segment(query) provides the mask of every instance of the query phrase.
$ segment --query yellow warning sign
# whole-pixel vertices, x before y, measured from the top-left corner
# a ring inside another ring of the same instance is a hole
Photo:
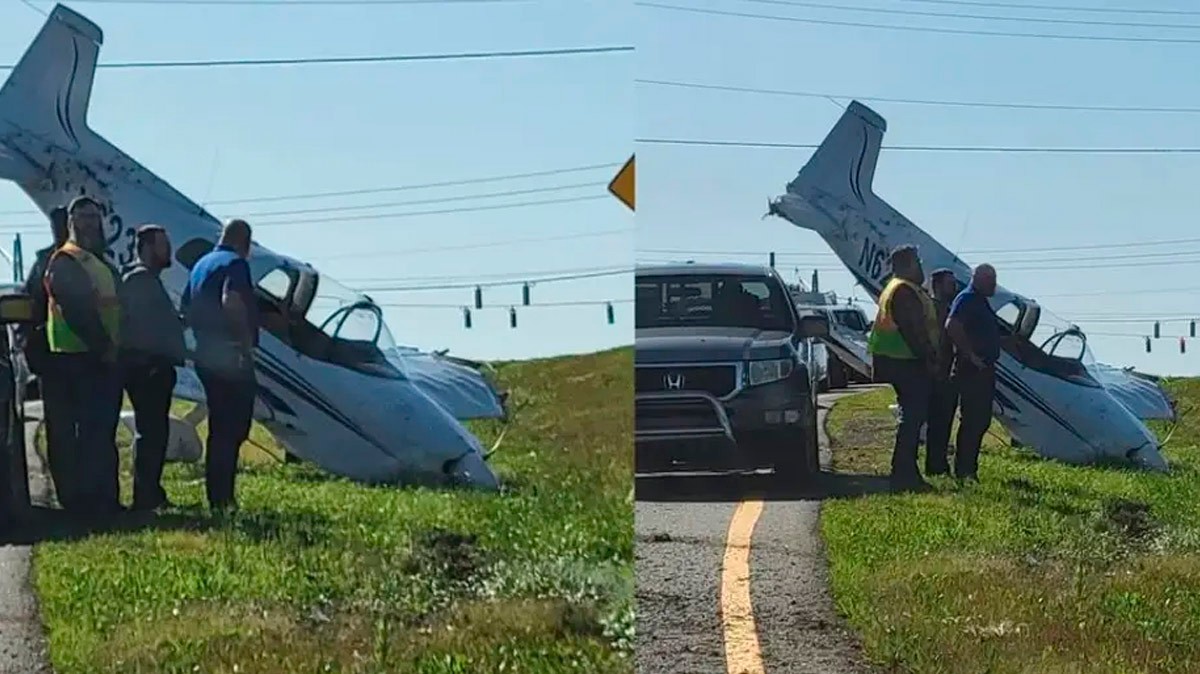
[[[635,210],[635,157],[631,155],[629,159],[615,176],[608,186],[608,190],[631,210]]]

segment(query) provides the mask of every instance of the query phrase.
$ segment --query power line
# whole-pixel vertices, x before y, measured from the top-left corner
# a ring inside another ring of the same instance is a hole
[[[500,281],[481,283],[472,283],[416,286],[384,286],[358,289],[362,292],[395,292],[441,290],[446,290],[481,287],[493,287],[541,283],[553,283],[620,275],[633,273],[633,269],[623,268],[622,269],[537,278],[531,278],[520,280]]]
[[[206,205],[222,205],[246,203],[258,203],[375,194],[467,185],[539,177],[551,176],[619,167],[621,162],[612,162],[529,172],[433,182],[361,189],[288,194],[205,201]],[[32,209],[0,211],[0,215],[43,215],[40,211]]]
[[[700,8],[687,7],[639,1],[636,5],[682,12],[788,22],[903,31],[1002,37],[1096,41],[1178,44],[1200,44],[1200,39],[1117,36],[1075,35],[1039,33],[1024,33],[931,27],[876,24],[863,22],[827,20],[737,12]]]
[[[285,210],[249,212],[241,214],[242,218],[259,217],[362,210],[381,208],[461,201],[476,199],[523,195],[560,191],[589,187],[605,187],[608,181],[594,181],[585,183],[580,183],[494,192],[391,202],[378,202],[366,204]]]
[[[486,59],[558,56],[626,52],[633,51],[634,46],[601,46],[593,47],[509,51],[467,52],[435,54],[331,57],[310,57],[259,59],[225,59],[186,61],[145,61],[102,63],[97,64],[96,68],[117,69],[184,68],[198,68],[244,66],[310,65],[321,64],[331,65],[462,60],[482,60]],[[14,64],[0,65],[0,70],[13,70]]]
[[[550,278],[555,279],[582,274],[602,273],[609,274],[614,270],[613,265],[578,268],[547,270],[524,270],[517,272],[477,273],[421,277],[349,278],[339,277],[340,282],[355,285],[370,283],[404,284],[458,282],[475,281],[474,285],[496,282],[536,283],[529,278]]]
[[[606,194],[596,194],[562,198],[487,205],[480,206],[383,213],[353,216],[297,219],[277,222],[259,222],[252,225],[256,228],[352,221],[372,221],[457,213],[487,211],[581,202],[613,198]],[[11,224],[13,225],[0,225],[0,232],[7,233],[36,232],[45,234],[44,227]]]
[[[1186,10],[1115,8],[1104,8],[1054,5],[1035,5],[1012,3],[971,1],[963,0],[901,0],[908,2],[961,6],[972,6],[1002,8],[1084,12],[1099,13],[1139,14],[1180,15],[1200,15],[1200,11]]]
[[[325,260],[344,258],[362,259],[376,257],[396,257],[405,255],[422,254],[434,252],[456,251],[493,248],[515,245],[560,241],[608,236],[635,232],[635,228],[616,229],[551,236],[501,240],[478,243],[408,249],[399,251],[382,252],[377,251],[331,255],[322,255],[320,259]]]
[[[348,6],[373,5],[412,5],[495,4],[528,2],[532,0],[164,0],[73,0],[74,4],[140,4],[166,6],[179,5],[229,5],[233,6],[248,5],[270,5],[283,6],[292,5],[303,6],[307,5]]]
[[[1027,259],[1008,261],[993,261],[994,263],[1007,265],[1013,262],[1020,264],[1060,263],[1065,262],[1119,260],[1127,260],[1139,258],[1150,258],[1154,259],[1171,258],[1183,255],[1200,255],[1200,250],[1184,250],[1182,251],[1163,251],[1110,255],[1075,255],[1068,257],[1057,257],[1034,259]],[[829,252],[827,253],[775,253],[776,258],[789,258],[799,256],[823,256],[823,259],[835,258],[835,253]],[[639,252],[666,252],[643,249],[639,249]],[[747,255],[762,255],[762,253],[755,252]],[[667,254],[678,254],[678,252]]]
[[[1160,147],[1128,148],[1045,147],[963,146],[938,146],[914,145],[912,146],[887,146],[888,151],[974,153],[1035,154],[1116,154],[1120,155],[1139,154],[1200,154],[1200,147],[1164,148]],[[820,144],[684,139],[639,138],[634,141],[638,143],[669,145],[781,149],[816,149]]]
[[[1110,106],[1068,104],[1036,104],[926,99],[895,98],[872,96],[857,96],[789,90],[781,90],[666,80],[636,79],[637,83],[661,86],[794,97],[872,101],[877,102],[934,106],[1075,111],[1118,112],[1161,113],[1200,113],[1200,107],[1182,107]]]
[[[1029,253],[1103,249],[1116,248],[1120,249],[1133,247],[1188,244],[1200,243],[1200,237],[1174,239],[1144,240],[1103,244],[1085,244],[1066,246],[1050,246],[1023,248],[1004,248],[964,250],[959,254],[1004,253]],[[655,249],[639,248],[639,252],[674,254],[733,255],[761,255],[765,253],[761,250],[747,251],[712,251],[677,249]],[[832,252],[812,253],[795,253],[781,252],[776,255],[782,257],[817,256],[832,255]]]
[[[626,304],[636,302],[631,298],[603,300],[588,300],[549,302],[534,302],[527,305],[517,305],[520,309],[537,308],[553,308],[568,307],[601,306],[612,304]],[[377,303],[381,307],[408,308],[439,309],[455,309],[459,310],[463,309],[463,304],[443,303]],[[478,308],[470,307],[471,311],[484,311],[492,309],[507,309],[514,305],[506,304],[495,304]]]
[[[1140,268],[1173,266],[1177,265],[1200,264],[1200,257],[1194,259],[1180,260],[1165,260],[1129,263],[1105,263],[1094,265],[1042,265],[1035,261],[1029,261],[1026,266],[1020,263],[1014,264],[1005,263],[1000,272],[1049,271],[1076,271],[1136,267]],[[650,259],[640,258],[638,264],[656,264],[661,263],[676,264],[682,261],[677,259],[672,260],[668,259],[654,258]],[[816,266],[807,268],[820,272],[843,272],[848,270],[845,266]]]
[[[603,199],[613,199],[609,194],[596,194],[562,198],[468,207],[383,213],[341,217],[307,218],[278,222],[258,222],[253,227],[267,227],[334,222],[374,220],[384,220],[444,214],[497,210],[579,202]]]
[[[1171,24],[1048,18],[1042,17],[1011,17],[991,15],[976,15],[945,12],[922,11],[867,7],[857,7],[834,4],[811,2],[799,0],[741,0],[749,3],[810,8],[909,16],[1000,21],[1009,21],[1072,25],[1143,28],[1167,28],[1198,29],[1200,25],[1190,24]]]

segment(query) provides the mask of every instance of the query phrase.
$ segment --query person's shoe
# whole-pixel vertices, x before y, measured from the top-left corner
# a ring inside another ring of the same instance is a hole
[[[979,484],[979,479],[976,473],[972,473],[964,476],[956,476],[956,480],[961,483],[966,483]]]
[[[164,496],[158,499],[135,499],[132,508],[133,511],[142,512],[159,511],[176,507],[167,497]]]
[[[892,491],[898,493],[921,493],[934,491],[935,487],[920,477],[901,479],[891,478]]]

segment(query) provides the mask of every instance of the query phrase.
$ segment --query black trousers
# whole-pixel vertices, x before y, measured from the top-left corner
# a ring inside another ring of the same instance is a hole
[[[176,378],[175,368],[168,364],[150,364],[140,363],[126,366],[124,373],[124,387],[134,408],[136,435],[134,446],[134,508],[153,508],[166,501],[166,492],[160,485],[169,437],[169,415]]]
[[[959,403],[959,396],[956,384],[950,380],[934,380],[932,387],[926,431],[926,448],[925,469],[926,475],[937,475],[949,473],[948,457],[949,443],[954,416]]]
[[[956,477],[963,478],[975,477],[977,473],[979,453],[983,438],[992,423],[995,386],[995,372],[993,367],[980,370],[973,368],[962,368],[954,374],[960,398],[960,423],[956,440],[955,473]]]
[[[894,484],[912,484],[921,480],[917,462],[917,457],[921,427],[927,423],[932,385],[932,377],[921,361],[891,360],[887,369],[889,382],[894,388],[900,410],[900,421],[897,428],[892,458],[891,479]]]
[[[68,510],[95,516],[120,510],[117,450],[115,440],[122,399],[121,374],[116,365],[102,362],[90,354],[54,354],[49,360],[41,381],[46,428],[48,463],[60,504]]]
[[[206,445],[206,491],[210,506],[216,508],[235,505],[235,479],[240,448],[249,436],[257,387],[252,369],[235,371],[226,368],[216,369],[199,365],[197,373],[205,391],[206,402],[209,412],[209,430]]]

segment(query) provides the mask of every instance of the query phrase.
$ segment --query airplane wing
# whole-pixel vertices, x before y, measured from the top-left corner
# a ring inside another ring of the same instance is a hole
[[[1172,421],[1177,417],[1173,401],[1155,378],[1134,371],[1130,368],[1117,368],[1106,364],[1096,363],[1090,367],[1093,375],[1106,389],[1112,395],[1137,417],[1143,420],[1156,419]]]
[[[398,347],[388,352],[397,365],[417,386],[449,411],[458,420],[505,417],[504,397],[480,371],[481,364],[406,347]]]

